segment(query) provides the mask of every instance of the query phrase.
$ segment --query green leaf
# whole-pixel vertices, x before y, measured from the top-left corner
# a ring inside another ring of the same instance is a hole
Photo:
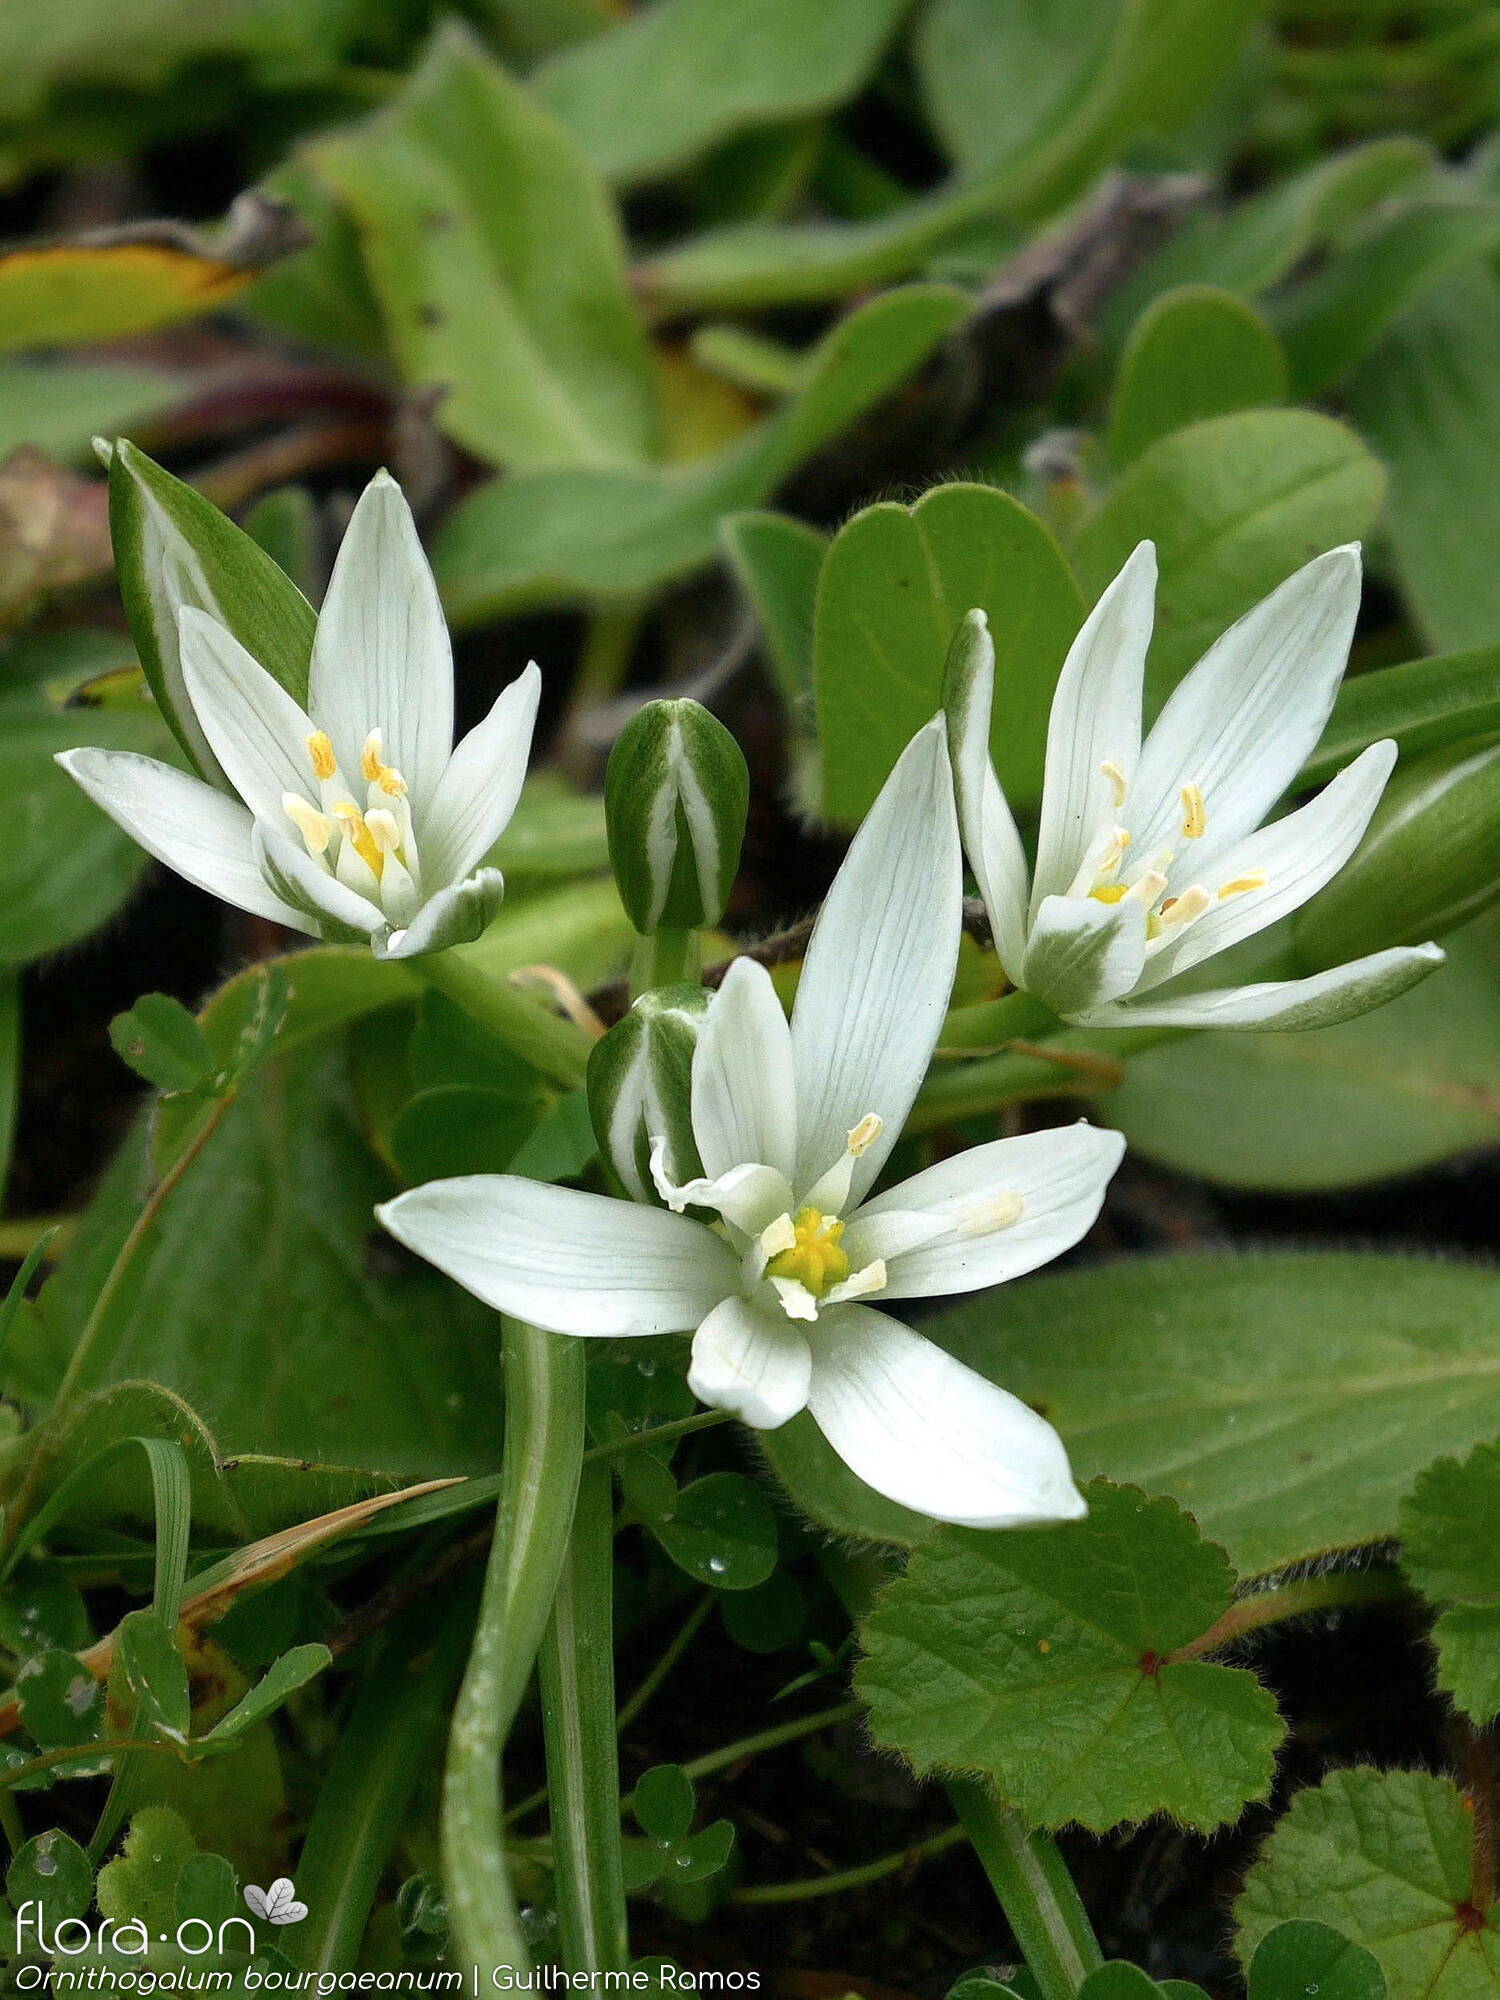
[[[1400,769],[1389,783],[1358,851],[1328,886],[1298,911],[1293,932],[1298,962],[1309,970],[1320,970],[1389,946],[1422,942],[1464,924],[1500,897],[1500,745],[1474,750],[1459,745],[1433,752]]]
[[[193,1747],[197,1753],[232,1747],[236,1740],[276,1711],[295,1692],[331,1663],[332,1653],[322,1644],[308,1644],[295,1647],[280,1657],[264,1675]]]
[[[1122,332],[1149,300],[1170,287],[1198,281],[1252,298],[1278,284],[1315,251],[1399,187],[1427,173],[1434,163],[1431,149],[1417,138],[1381,138],[1317,162],[1300,173],[1274,182],[1263,192],[1226,211],[1201,213],[1176,231],[1156,257],[1110,301],[1105,324]]]
[[[829,538],[795,518],[770,512],[751,511],[730,516],[721,523],[721,536],[728,559],[758,618],[779,690],[795,724],[805,727],[813,673],[813,632],[815,593]]]
[[[195,1853],[186,1859],[177,1880],[174,1902],[174,1927],[191,1922],[207,1923],[216,1933],[221,1924],[242,1912],[235,1873],[229,1862],[219,1854]]]
[[[1159,2000],[1164,1990],[1148,1974],[1128,1962],[1115,1960],[1102,1964],[1089,1973],[1078,1990],[1077,2000]]]
[[[108,921],[132,892],[146,865],[144,852],[84,795],[76,783],[52,761],[56,752],[85,743],[145,752],[161,750],[164,734],[154,716],[81,709],[55,710],[39,689],[24,689],[0,697],[0,788],[10,805],[10,831],[0,855],[0,904],[6,916],[0,931],[0,966],[25,964],[73,945]]]
[[[1500,1933],[1495,1912],[1474,1909],[1474,1822],[1451,1780],[1420,1771],[1380,1772],[1360,1767],[1333,1772],[1320,1786],[1297,1793],[1250,1872],[1235,1908],[1238,1954],[1248,1963],[1263,1939],[1281,1920],[1311,1918],[1331,1923],[1375,1957],[1394,1995],[1421,1994],[1424,2000],[1488,2000],[1500,1975]]]
[[[489,859],[504,872],[509,884],[523,877],[543,879],[602,872],[609,864],[602,798],[580,791],[555,771],[535,772],[525,783],[517,809]]]
[[[1026,1280],[925,1319],[922,1329],[963,1361],[1043,1411],[1067,1443],[1076,1477],[1104,1476],[1175,1496],[1247,1576],[1396,1535],[1399,1505],[1417,1474],[1434,1456],[1500,1434],[1500,1280],[1484,1269],[1376,1254],[1242,1255],[1195,1253],[1117,1262],[1101,1269]],[[843,1534],[911,1544],[932,1528],[847,1479],[826,1509],[824,1479],[834,1458],[809,1420],[797,1419],[760,1442],[802,1509]]]
[[[632,1811],[645,1833],[662,1840],[674,1842],[685,1839],[691,1828],[696,1807],[694,1786],[680,1765],[665,1764],[649,1768],[637,1782],[631,1797]]]
[[[115,442],[109,465],[110,524],[120,590],[139,658],[157,705],[199,771],[228,788],[187,697],[178,647],[177,612],[184,605],[200,607],[222,624],[304,706],[316,616],[301,592],[255,542],[201,495],[157,465],[125,439]]]
[[[926,105],[942,144],[964,173],[991,176],[1010,205],[1030,214],[1046,213],[1070,197],[1129,137],[1144,131],[1169,132],[1217,86],[1239,50],[1254,10],[1243,0],[1205,10],[1189,0],[1045,0],[1045,4],[996,10],[989,0],[937,0],[921,18],[914,46]]]
[[[1161,573],[1148,687],[1160,701],[1223,631],[1312,555],[1363,535],[1379,512],[1384,489],[1382,468],[1349,429],[1329,418],[1302,410],[1255,410],[1206,419],[1160,440],[1144,452],[1081,525],[1070,553],[1088,600],[1096,600],[1142,538],[1156,539]]]
[[[1500,536],[1500,485],[1494,473],[1500,458],[1500,276],[1485,265],[1450,275],[1406,310],[1347,381],[1343,393],[1354,420],[1387,466],[1391,480],[1386,522],[1408,608],[1428,643],[1444,650],[1491,644],[1500,628],[1500,577],[1488,554]]]
[[[434,563],[450,614],[458,623],[474,623],[524,606],[638,592],[703,565],[714,553],[719,516],[760,505],[789,472],[905,380],[961,316],[967,303],[958,291],[946,286],[910,286],[870,301],[833,327],[807,359],[801,390],[738,443],[714,457],[677,468],[575,468],[534,473],[484,485],[453,509],[435,545]]]
[[[719,0],[654,0],[611,31],[564,50],[533,73],[532,85],[602,174],[626,184],[654,177],[697,156],[718,140],[753,126],[801,118],[842,103],[864,83],[902,11],[902,0],[827,0],[811,10],[800,0],[742,0],[728,12]]]
[[[337,1047],[304,1048],[249,1078],[161,1211],[99,1331],[78,1387],[84,1391],[145,1376],[214,1411],[221,1459],[265,1453],[403,1477],[490,1469],[498,1443],[499,1391],[493,1322],[485,1311],[426,1267],[398,1260],[375,1230],[370,1213],[390,1184],[364,1145]],[[137,1211],[140,1150],[127,1146],[87,1213],[41,1302],[45,1321],[62,1335],[81,1327]]]
[[[167,1806],[149,1806],[133,1815],[120,1855],[99,1871],[98,1892],[100,1912],[117,1923],[140,1922],[155,1939],[176,1923],[178,1888],[186,1868],[198,1858],[198,1846],[182,1817]]]
[[[1483,923],[1443,939],[1449,960],[1430,979],[1385,1007],[1348,1023],[1303,1033],[1193,1035],[1130,1058],[1123,1085],[1108,1098],[1108,1117],[1146,1158],[1218,1185],[1275,1192],[1306,1193],[1366,1185],[1495,1143],[1500,1136],[1500,1022],[1495,1013],[1495,930]]]
[[[762,1488],[742,1474],[727,1471],[708,1474],[683,1488],[670,1521],[654,1524],[653,1532],[673,1561],[698,1582],[722,1590],[748,1590],[764,1582],[775,1567],[777,1552],[776,1520],[771,1503]]]
[[[175,403],[183,401],[189,386],[185,379],[161,372],[99,363],[58,362],[6,359],[0,366],[0,459],[21,445],[31,445],[52,457],[70,460],[84,456],[95,433],[115,434],[148,420]]]
[[[745,757],[730,732],[703,705],[689,699],[658,699],[643,705],[617,738],[605,772],[605,806],[611,860],[622,903],[639,933],[710,928],[719,922],[735,881],[748,813],[749,775]]]
[[[1439,1684],[1470,1719],[1484,1726],[1500,1714],[1500,1443],[1479,1444],[1465,1460],[1441,1458],[1423,1473],[1401,1512],[1402,1567],[1424,1596],[1444,1609],[1434,1628]]]
[[[129,1613],[120,1624],[116,1659],[141,1707],[142,1721],[180,1746],[186,1744],[191,1728],[191,1707],[186,1667],[169,1631],[154,1611],[140,1610]]]
[[[49,1930],[65,1918],[81,1918],[88,1909],[94,1893],[94,1871],[84,1850],[65,1832],[54,1827],[32,1837],[22,1845],[11,1860],[6,1877],[6,1894],[12,1908],[18,1911],[24,1902],[40,1904]]]
[[[1247,1671],[1170,1656],[1213,1624],[1231,1602],[1235,1580],[1227,1559],[1171,1501],[1094,1482],[1087,1519],[1055,1527],[994,1533],[944,1527],[916,1552],[865,1623],[856,1681],[877,1743],[900,1750],[920,1772],[982,1773],[1032,1826],[1056,1827],[1076,1820],[1095,1832],[1164,1812],[1203,1832],[1233,1819],[1247,1801],[1268,1794],[1283,1728],[1272,1697]]]
[[[1156,441],[1194,421],[1282,402],[1287,390],[1287,364],[1274,335],[1253,308],[1229,292],[1206,286],[1188,286],[1166,293],[1153,302],[1134,327],[1120,366],[1111,405],[1107,447],[1114,464],[1124,467]]]
[[[1303,1995],[1316,1994],[1323,2000],[1385,2000],[1388,1985],[1375,1956],[1324,1923],[1311,1920],[1293,1920],[1278,1925],[1263,1937],[1248,1971],[1248,2000],[1303,2000]]]
[[[445,27],[400,96],[360,129],[314,144],[310,161],[353,213],[403,378],[414,387],[444,390],[436,418],[450,436],[488,462],[517,469],[630,463],[650,455],[656,440],[656,393],[645,336],[627,293],[620,227],[608,198],[563,127],[462,30]]]
[[[1303,769],[1306,782],[1320,782],[1333,775],[1369,744],[1388,736],[1395,739],[1405,757],[1454,742],[1500,732],[1500,647],[1490,646],[1467,652],[1438,655],[1348,677],[1343,682],[1321,741]]]
[[[103,1688],[71,1652],[51,1647],[25,1660],[16,1672],[15,1683],[23,1725],[41,1749],[87,1743],[98,1737],[103,1716]]]
[[[120,1058],[155,1087],[169,1094],[192,1090],[210,1077],[214,1068],[213,1055],[196,1016],[166,994],[150,993],[142,996],[129,1011],[112,1019],[109,1030],[111,1042]]]
[[[1320,270],[1281,296],[1272,313],[1287,351],[1296,396],[1309,399],[1323,393],[1369,350],[1392,320],[1430,285],[1453,268],[1489,256],[1500,244],[1500,201],[1458,200],[1451,198],[1414,200],[1378,213],[1336,250]]]
[[[411,1184],[459,1174],[506,1172],[538,1123],[546,1101],[537,1087],[521,1095],[465,1085],[446,1085],[418,1092],[403,1105],[390,1132],[390,1149],[404,1180]]]
[[[1021,805],[1040,793],[1047,720],[1058,671],[1084,612],[1078,590],[1049,531],[1016,500],[994,488],[962,483],[936,487],[910,508],[890,501],[865,509],[845,525],[828,550],[818,582],[813,671],[824,766],[823,808],[835,821],[854,823],[867,811],[907,742],[942,704],[944,664],[958,624],[972,607],[986,611],[995,640],[997,661],[992,747],[1006,794]]]

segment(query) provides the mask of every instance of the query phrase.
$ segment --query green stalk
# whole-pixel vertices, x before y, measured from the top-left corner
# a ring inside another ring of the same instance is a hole
[[[407,961],[417,973],[530,1066],[564,1089],[578,1088],[585,1079],[590,1043],[581,1030],[502,978],[497,978],[493,968],[470,957],[473,947],[459,946],[446,951],[417,957]]]
[[[1007,1050],[971,1061],[935,1063],[919,1094],[906,1129],[921,1132],[1022,1101],[1053,1096],[1088,1096],[1119,1083],[1125,1061],[1136,1053],[1195,1031],[1189,1029],[1159,1027],[1105,1031],[1073,1029],[1048,1036],[1035,1050]]]
[[[539,1660],[562,1956],[568,1972],[595,1975],[629,1970],[629,1945],[619,1826],[620,1810],[612,1638],[613,1536],[612,1476],[605,1466],[590,1466],[582,1473],[571,1539]]]
[[[665,929],[638,938],[631,965],[630,985],[633,998],[660,987],[698,979],[701,969],[701,934],[695,930]]]
[[[506,1405],[504,1458],[495,1532],[472,1651],[454,1715],[443,1787],[441,1849],[457,1962],[474,1967],[477,1984],[488,1991],[500,1967],[528,1970],[529,1961],[507,1868],[501,1793],[501,1757],[540,1644],[566,1553],[577,1493],[584,1436],[584,1345],[508,1319],[503,1322]]]
[[[1044,2000],[1074,2000],[1086,1974],[1103,1961],[1076,1889],[1054,1841],[1044,1831],[1029,1832],[1022,1821],[978,1780],[953,1780],[948,1791]]]

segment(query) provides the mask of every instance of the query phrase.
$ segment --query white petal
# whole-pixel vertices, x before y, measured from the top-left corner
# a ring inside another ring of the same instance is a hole
[[[1166,992],[1143,1001],[1098,1009],[1086,1025],[1109,1027],[1169,1026],[1257,1030],[1307,1030],[1350,1020],[1400,996],[1443,964],[1445,955],[1436,944],[1391,948],[1309,977],[1193,993],[1174,998]]]
[[[281,801],[288,792],[311,799],[316,796],[308,739],[314,727],[303,709],[226,628],[197,608],[185,607],[179,617],[180,649],[183,672],[194,711],[222,768],[256,818],[276,824],[286,819]]]
[[[526,775],[541,687],[541,672],[534,662],[497,699],[486,717],[463,737],[449,760],[417,834],[425,878],[437,884],[460,879],[483,859],[510,822]]]
[[[504,897],[504,877],[498,869],[482,869],[437,891],[420,905],[407,928],[393,930],[378,955],[389,958],[406,958],[475,941],[492,922]]]
[[[1112,784],[1101,768],[1111,763],[1129,785],[1134,775],[1139,750],[1145,661],[1153,626],[1156,561],[1154,544],[1142,542],[1101,597],[1073,643],[1060,674],[1050,713],[1037,860],[1031,899],[1034,913],[1047,896],[1066,892],[1098,837],[1118,818]]]
[[[983,612],[969,612],[964,636],[970,643],[955,647],[945,680],[945,696],[958,816],[963,847],[988,915],[997,956],[1013,984],[1022,968],[1029,884],[1026,857],[1016,825],[992,765],[989,747],[994,683],[994,648]]]
[[[1108,905],[1088,897],[1046,897],[1035,915],[1023,973],[1025,988],[1063,1018],[1068,1020],[1131,991],[1145,963],[1145,911],[1134,899]]]
[[[692,1058],[691,1109],[693,1133],[706,1174],[713,1178],[742,1163],[759,1162],[791,1177],[797,1155],[797,1108],[791,1032],[767,969],[743,956],[733,961],[710,1005]]]
[[[893,1319],[872,1309],[851,1304],[823,1315],[815,1337],[809,1408],[831,1445],[861,1479],[887,1497],[939,1520],[981,1527],[1004,1527],[1080,1518],[1087,1508],[1073,1481],[1062,1442],[1044,1418]]]
[[[658,1209],[509,1176],[475,1175],[433,1182],[400,1195],[375,1211],[392,1234],[491,1306],[551,1331],[583,1336],[622,1337],[689,1331],[738,1288],[738,1265],[726,1245],[702,1224]]]
[[[1173,888],[1192,878],[1258,824],[1295,776],[1325,727],[1347,656],[1361,596],[1358,549],[1345,546],[1307,564],[1225,633],[1173,692],[1147,741],[1124,820],[1134,836],[1133,855],[1150,858],[1163,849],[1176,850],[1177,866],[1169,871]],[[1208,824],[1203,838],[1181,839],[1181,786],[1195,783],[1204,795]]]
[[[292,903],[318,925],[321,934],[365,939],[386,932],[387,920],[379,907],[332,875],[297,842],[257,820],[252,831],[252,846],[258,864],[268,879]]]
[[[403,494],[385,471],[371,480],[356,506],[338,554],[318,622],[310,669],[309,707],[319,726],[330,734],[344,772],[357,771],[364,739],[372,727],[382,730],[384,760],[404,775],[415,814],[421,817],[434,798],[453,744],[453,676],[451,647],[435,585]]]
[[[878,1220],[887,1210],[906,1215],[921,1213],[948,1224],[948,1234],[900,1254],[886,1253],[888,1297],[941,1296],[1000,1284],[1046,1264],[1076,1244],[1093,1224],[1126,1147],[1122,1134],[1081,1123],[1000,1140],[955,1155],[881,1195],[858,1216],[848,1234],[859,1246],[848,1253],[861,1261],[868,1255],[863,1230],[867,1216]],[[992,1222],[993,1211],[1011,1195],[1021,1198],[1020,1217],[997,1229]]]
[[[1246,837],[1221,857],[1203,886],[1210,889],[1248,877],[1264,876],[1264,888],[1247,890],[1215,902],[1149,961],[1137,991],[1143,992],[1279,920],[1311,898],[1344,866],[1360,843],[1397,759],[1396,744],[1390,740],[1370,746],[1306,805]]]
[[[666,1168],[667,1140],[663,1136],[652,1140],[651,1169],[656,1190],[676,1213],[689,1206],[711,1208],[747,1236],[756,1236],[773,1220],[788,1213],[793,1201],[792,1190],[784,1175],[777,1169],[756,1163],[746,1163],[715,1177],[700,1177],[676,1185]]]
[[[239,801],[198,779],[142,755],[80,747],[57,754],[57,761],[93,800],[150,854],[198,887],[240,908],[303,932],[314,933],[310,919],[275,894],[254,859],[252,815]]]
[[[761,1313],[736,1296],[718,1305],[699,1326],[693,1341],[688,1386],[702,1403],[728,1410],[755,1429],[774,1429],[801,1411],[806,1406],[812,1365],[808,1338],[787,1320]]]
[[[953,788],[941,716],[913,737],[860,829],[822,907],[807,954],[791,1021],[798,1108],[796,1185],[809,1186],[845,1149],[848,1133],[873,1111],[883,1120],[883,1131],[854,1164],[853,1200],[869,1187],[895,1142],[924,1075],[951,992],[962,922],[962,873]]]

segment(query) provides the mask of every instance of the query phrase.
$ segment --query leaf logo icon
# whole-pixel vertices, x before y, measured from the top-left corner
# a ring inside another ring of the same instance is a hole
[[[269,1889],[264,1890],[254,1885],[247,1885],[243,1892],[245,1902],[254,1916],[273,1925],[288,1925],[300,1922],[308,1915],[308,1906],[296,1899],[294,1884],[290,1878],[283,1877],[274,1880]]]

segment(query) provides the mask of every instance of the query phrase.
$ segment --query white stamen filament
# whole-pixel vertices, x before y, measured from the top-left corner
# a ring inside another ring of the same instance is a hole
[[[1111,760],[1104,760],[1098,768],[1110,785],[1113,808],[1117,811],[1124,805],[1128,789],[1126,777],[1120,766]]]
[[[300,833],[309,854],[315,857],[323,855],[337,829],[336,823],[331,817],[320,812],[301,796],[289,792],[282,795],[283,809]]]

